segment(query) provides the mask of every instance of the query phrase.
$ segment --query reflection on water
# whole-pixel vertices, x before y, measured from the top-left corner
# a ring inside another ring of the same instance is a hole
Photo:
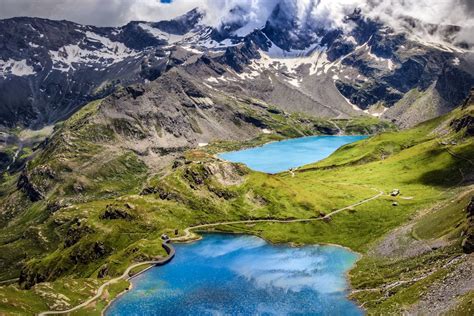
[[[292,314],[305,315],[361,315],[362,313],[346,296],[347,283],[344,274],[353,264],[357,258],[355,254],[340,247],[326,246],[311,246],[299,248],[270,245],[258,237],[210,234],[197,243],[176,246],[176,257],[170,264],[150,270],[133,281],[133,289],[118,299],[108,311],[107,315],[284,315]]]

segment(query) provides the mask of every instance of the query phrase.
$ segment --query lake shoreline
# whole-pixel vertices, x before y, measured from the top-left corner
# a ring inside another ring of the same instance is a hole
[[[310,146],[309,150],[312,155],[322,149],[330,148],[324,152],[321,157],[314,159],[309,163],[314,162],[324,159],[342,146],[362,140],[369,136],[363,135],[314,135],[295,138],[277,140],[265,143],[259,146],[246,148],[245,149],[222,153],[213,155],[220,160],[234,162],[240,162],[227,159],[221,156],[224,154],[250,151],[268,146],[273,144],[282,144],[289,143],[293,145],[304,140],[313,140],[317,142],[321,140],[336,139],[339,141],[334,144],[329,144],[332,146],[323,146],[326,144],[318,144],[316,148]],[[254,236],[263,240],[269,245],[274,246],[284,246],[292,248],[300,248],[309,246],[330,247],[335,247],[340,248],[355,255],[356,257],[351,267],[344,271],[344,278],[347,285],[345,298],[356,303],[348,297],[352,291],[350,280],[350,272],[356,265],[358,261],[362,258],[362,254],[353,250],[348,247],[337,244],[320,242],[315,244],[304,244],[288,242],[284,243],[277,243],[272,241],[257,234],[227,231],[217,231],[202,229],[204,230],[195,230],[202,235],[196,234],[188,239],[179,240],[174,242],[186,244],[192,244],[204,239],[203,235],[210,235],[214,234],[219,235],[231,235]],[[131,286],[128,291],[123,291],[107,305],[106,309],[102,310],[102,315],[105,315],[107,309],[123,295],[132,289]],[[291,167],[285,170],[279,171],[273,174],[283,173],[306,164],[309,162],[306,162],[295,167]],[[342,140],[348,139],[348,142],[338,143]],[[155,267],[151,267],[146,270],[150,270]],[[261,170],[259,172],[266,172]]]
[[[267,245],[272,246],[295,248],[300,248],[316,246],[317,247],[333,247],[342,249],[355,255],[356,257],[350,267],[344,271],[344,279],[348,287],[344,291],[344,298],[356,305],[356,302],[348,297],[352,291],[349,278],[349,274],[363,255],[358,252],[353,250],[348,247],[336,244],[328,243],[306,244],[296,244],[291,242],[283,243],[277,243],[256,234],[249,234],[236,231],[234,232],[230,231],[226,232],[212,231],[204,231],[196,231],[199,233],[198,238],[176,242],[176,244],[194,244],[206,239],[206,235],[223,236],[247,236],[255,237],[264,241]],[[142,273],[132,276],[129,280],[130,286],[125,290],[120,293],[108,303],[106,307],[102,310],[101,315],[106,315],[107,310],[123,296],[134,288],[133,279]],[[152,266],[143,271],[143,273],[158,267],[159,266]],[[364,310],[362,307],[358,306],[359,310]],[[166,263],[167,265],[171,260]]]
[[[252,147],[233,151],[223,152],[213,155],[221,160],[234,163],[242,163],[252,170],[273,175],[281,173],[313,163],[323,160],[340,148],[344,146],[367,138],[369,136],[363,135],[344,135],[336,136],[325,135],[321,136],[309,136],[279,140],[265,143],[260,146]]]

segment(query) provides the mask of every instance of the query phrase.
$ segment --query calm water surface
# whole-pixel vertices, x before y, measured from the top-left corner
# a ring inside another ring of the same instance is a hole
[[[133,288],[112,304],[106,315],[275,315],[362,315],[362,311],[352,302],[346,298],[347,284],[344,273],[353,265],[357,258],[356,254],[339,247],[327,246],[309,246],[298,248],[271,245],[259,238],[251,236],[209,234],[201,241],[191,244],[176,244],[176,256],[172,262],[164,266],[151,269],[133,280]]]
[[[240,162],[245,164],[254,170],[270,173],[277,173],[321,160],[329,156],[341,146],[366,138],[368,136],[312,136],[270,143],[263,146],[239,151],[225,153],[218,155],[223,159],[234,162]]]

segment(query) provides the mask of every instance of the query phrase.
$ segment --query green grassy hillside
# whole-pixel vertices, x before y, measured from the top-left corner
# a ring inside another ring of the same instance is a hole
[[[252,171],[241,165],[220,161],[212,155],[219,150],[258,144],[266,140],[266,135],[251,142],[211,144],[207,149],[189,151],[158,174],[152,174],[148,166],[133,151],[120,151],[113,147],[114,135],[107,126],[97,125],[93,119],[100,102],[89,105],[67,121],[51,139],[49,145],[29,163],[17,191],[14,187],[17,180],[14,176],[2,184],[1,199],[6,208],[1,212],[0,255],[4,267],[0,273],[0,280],[21,277],[18,285],[0,286],[0,313],[30,314],[46,309],[61,309],[72,306],[91,294],[88,288],[72,293],[68,287],[71,282],[86,282],[89,278],[96,285],[122,273],[132,262],[138,262],[165,255],[159,238],[162,233],[181,235],[186,227],[206,223],[254,219],[300,219],[318,218],[383,191],[384,195],[367,203],[341,212],[328,219],[304,223],[270,223],[219,226],[218,230],[256,234],[272,242],[307,243],[333,243],[348,247],[364,255],[349,277],[356,291],[352,296],[373,313],[400,313],[418,301],[425,290],[456,266],[443,267],[450,260],[461,255],[460,232],[466,230],[467,222],[463,212],[473,176],[474,141],[466,118],[472,117],[473,105],[469,106],[406,131],[385,133],[343,147],[323,161],[300,168],[294,173],[270,175]],[[435,249],[406,256],[406,249],[396,249],[401,255],[388,258],[376,251],[378,244],[395,229],[412,222],[409,233],[414,240],[445,241]],[[413,280],[386,292],[383,287],[400,277]],[[277,129],[279,137],[299,136],[283,132],[290,120]],[[363,119],[359,122],[333,122],[347,126],[369,124]],[[441,268],[419,281],[429,266]],[[402,194],[394,197],[387,194],[397,187]],[[95,314],[99,312],[103,302],[93,308]]]

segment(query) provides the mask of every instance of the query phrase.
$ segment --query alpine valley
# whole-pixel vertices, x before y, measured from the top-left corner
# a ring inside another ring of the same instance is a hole
[[[163,238],[178,242],[199,239],[198,231],[256,235],[271,243],[298,246],[329,244],[344,246],[359,254],[359,259],[348,273],[348,297],[366,314],[472,315],[474,311],[474,89],[474,46],[461,38],[462,26],[428,23],[408,16],[400,18],[396,28],[356,7],[334,25],[319,23],[310,12],[298,12],[295,0],[276,0],[270,15],[263,25],[253,23],[244,7],[234,6],[220,23],[210,23],[205,9],[196,8],[177,18],[155,22],[133,21],[121,27],[100,27],[32,17],[14,17],[0,21],[0,315],[32,315],[47,311],[75,315],[100,315],[118,295],[131,286],[127,278],[170,255]],[[325,159],[275,174],[254,171],[245,165],[220,158],[219,154],[292,138],[323,136],[368,136],[341,147]]]

